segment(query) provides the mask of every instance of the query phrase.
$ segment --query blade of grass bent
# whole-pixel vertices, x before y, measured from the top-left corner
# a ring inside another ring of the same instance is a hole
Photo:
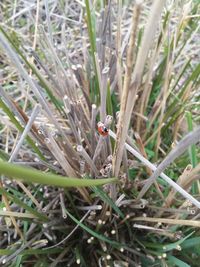
[[[84,179],[65,177],[59,176],[59,175],[43,173],[42,171],[35,170],[19,166],[19,165],[12,164],[5,162],[0,162],[0,174],[7,176],[8,176],[13,179],[14,178],[28,182],[35,183],[51,185],[61,187],[79,187],[94,186],[98,186],[109,183],[116,182],[117,178],[100,179],[96,180],[88,179]]]

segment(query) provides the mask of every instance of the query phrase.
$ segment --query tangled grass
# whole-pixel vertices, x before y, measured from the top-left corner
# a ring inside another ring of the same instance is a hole
[[[0,90],[0,172],[1,176],[0,189],[1,198],[0,215],[0,265],[5,266],[32,266],[36,267],[51,266],[103,266],[107,267],[142,266],[198,266],[200,240],[199,235],[199,195],[200,191],[199,176],[200,166],[199,162],[200,118],[200,97],[199,93],[200,73],[199,54],[200,50],[199,25],[200,4],[196,1],[166,1],[162,0],[148,1],[79,1],[45,0],[29,1],[21,0],[15,1],[5,0],[0,3],[0,77],[1,81]]]

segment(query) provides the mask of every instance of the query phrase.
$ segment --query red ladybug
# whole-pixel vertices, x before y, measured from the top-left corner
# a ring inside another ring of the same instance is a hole
[[[98,131],[100,135],[104,136],[108,136],[109,129],[108,131],[108,129],[103,123],[99,122],[98,125]]]

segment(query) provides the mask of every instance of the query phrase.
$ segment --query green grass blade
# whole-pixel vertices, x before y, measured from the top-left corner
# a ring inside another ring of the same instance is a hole
[[[192,238],[185,240],[185,242],[181,245],[182,249],[186,249],[186,250],[190,248],[196,247],[200,248],[200,237],[196,237]]]
[[[199,65],[198,63],[192,72],[190,76],[186,81],[184,85],[183,90],[182,89],[178,96],[179,99],[183,96],[185,91],[190,83],[194,84],[198,79],[200,74],[200,62]]]
[[[95,36],[95,32],[92,26],[92,19],[90,7],[89,0],[85,0],[86,10],[87,18],[87,22],[89,37],[90,41],[91,49],[94,65],[96,65],[95,62],[95,57],[96,47]]]
[[[179,246],[187,239],[193,234],[195,233],[193,232],[191,232],[191,233],[186,236],[187,237],[182,238],[176,242],[166,245],[163,246],[163,248],[165,252],[170,251],[174,249],[177,249],[177,246]]]
[[[0,249],[0,255],[3,256],[11,255],[13,252],[13,250],[9,249]]]
[[[95,193],[98,196],[106,203],[110,206],[111,206],[114,211],[123,219],[125,218],[125,216],[122,212],[115,204],[111,198],[102,190],[100,188],[92,187],[92,189]]]
[[[198,161],[197,160],[196,146],[194,145],[192,145],[189,149],[190,160],[193,168],[196,167]],[[191,112],[187,111],[186,113],[186,117],[188,126],[188,129],[190,132],[193,131],[193,125],[192,116]]]
[[[167,258],[170,263],[170,264],[174,264],[169,266],[173,266],[176,267],[174,266],[183,267],[191,267],[191,265],[189,265],[181,260],[173,256],[169,255]]]
[[[53,254],[62,252],[63,249],[61,248],[56,248],[41,250],[43,249],[34,249],[30,248],[32,249],[26,249],[20,252],[19,255],[24,255],[22,256],[29,255],[36,255],[49,254]],[[12,255],[15,251],[14,249],[0,249],[0,255],[5,256],[3,255],[9,256],[7,255]]]
[[[15,267],[18,267],[23,266],[21,265],[23,256],[22,255],[18,255],[16,258],[15,265]]]
[[[93,187],[92,188],[92,189],[98,197],[99,197],[106,203],[110,206],[112,207],[112,208],[120,218],[121,217],[123,220],[125,217],[124,213],[119,209],[119,208],[113,201],[101,188]],[[131,238],[132,234],[130,233],[132,233],[130,225],[128,222],[125,222],[126,226],[127,227],[130,238]]]
[[[0,159],[6,161],[8,161],[10,157],[6,152],[0,149]]]
[[[5,162],[0,162],[0,174],[8,176],[11,178],[13,178],[27,182],[51,185],[61,187],[79,187],[94,186],[98,186],[109,183],[116,182],[117,180],[116,178],[100,179],[95,180],[89,179],[83,179],[64,177],[57,175],[48,173],[44,173],[41,171],[23,167]]]
[[[198,163],[196,149],[196,144],[195,146],[194,144],[190,146],[188,150],[189,150],[190,161],[193,168],[195,168]],[[193,123],[192,116],[191,112],[187,111],[186,114],[187,123],[188,125],[188,129],[190,132],[193,131]],[[198,194],[199,190],[198,189],[198,185],[199,181],[195,182],[193,182],[192,187],[192,193],[194,194]]]
[[[177,78],[174,84],[173,85],[172,92],[173,92],[178,84],[182,77],[185,77],[183,75],[185,74],[188,68],[189,67],[190,67],[191,58],[189,58],[187,62],[185,64]]]
[[[96,48],[96,41],[95,26],[93,26],[94,22],[94,17],[92,21],[92,15],[91,13],[89,0],[85,0],[86,10],[86,19],[88,32],[91,49],[91,54],[94,67],[95,73],[95,79],[94,84],[95,84],[94,88],[91,88],[91,94],[93,90],[96,92],[97,96],[95,97],[96,99],[96,103],[98,103],[100,96],[99,82],[98,77],[96,62],[95,58]]]
[[[107,97],[106,102],[107,110],[107,114],[113,116],[113,111],[112,102],[111,95],[110,86],[110,82],[108,82],[107,87]]]

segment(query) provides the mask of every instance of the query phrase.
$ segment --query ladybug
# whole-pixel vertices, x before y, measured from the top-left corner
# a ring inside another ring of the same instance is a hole
[[[98,131],[100,135],[104,136],[108,136],[109,129],[108,131],[108,129],[103,123],[99,122],[98,125]]]

